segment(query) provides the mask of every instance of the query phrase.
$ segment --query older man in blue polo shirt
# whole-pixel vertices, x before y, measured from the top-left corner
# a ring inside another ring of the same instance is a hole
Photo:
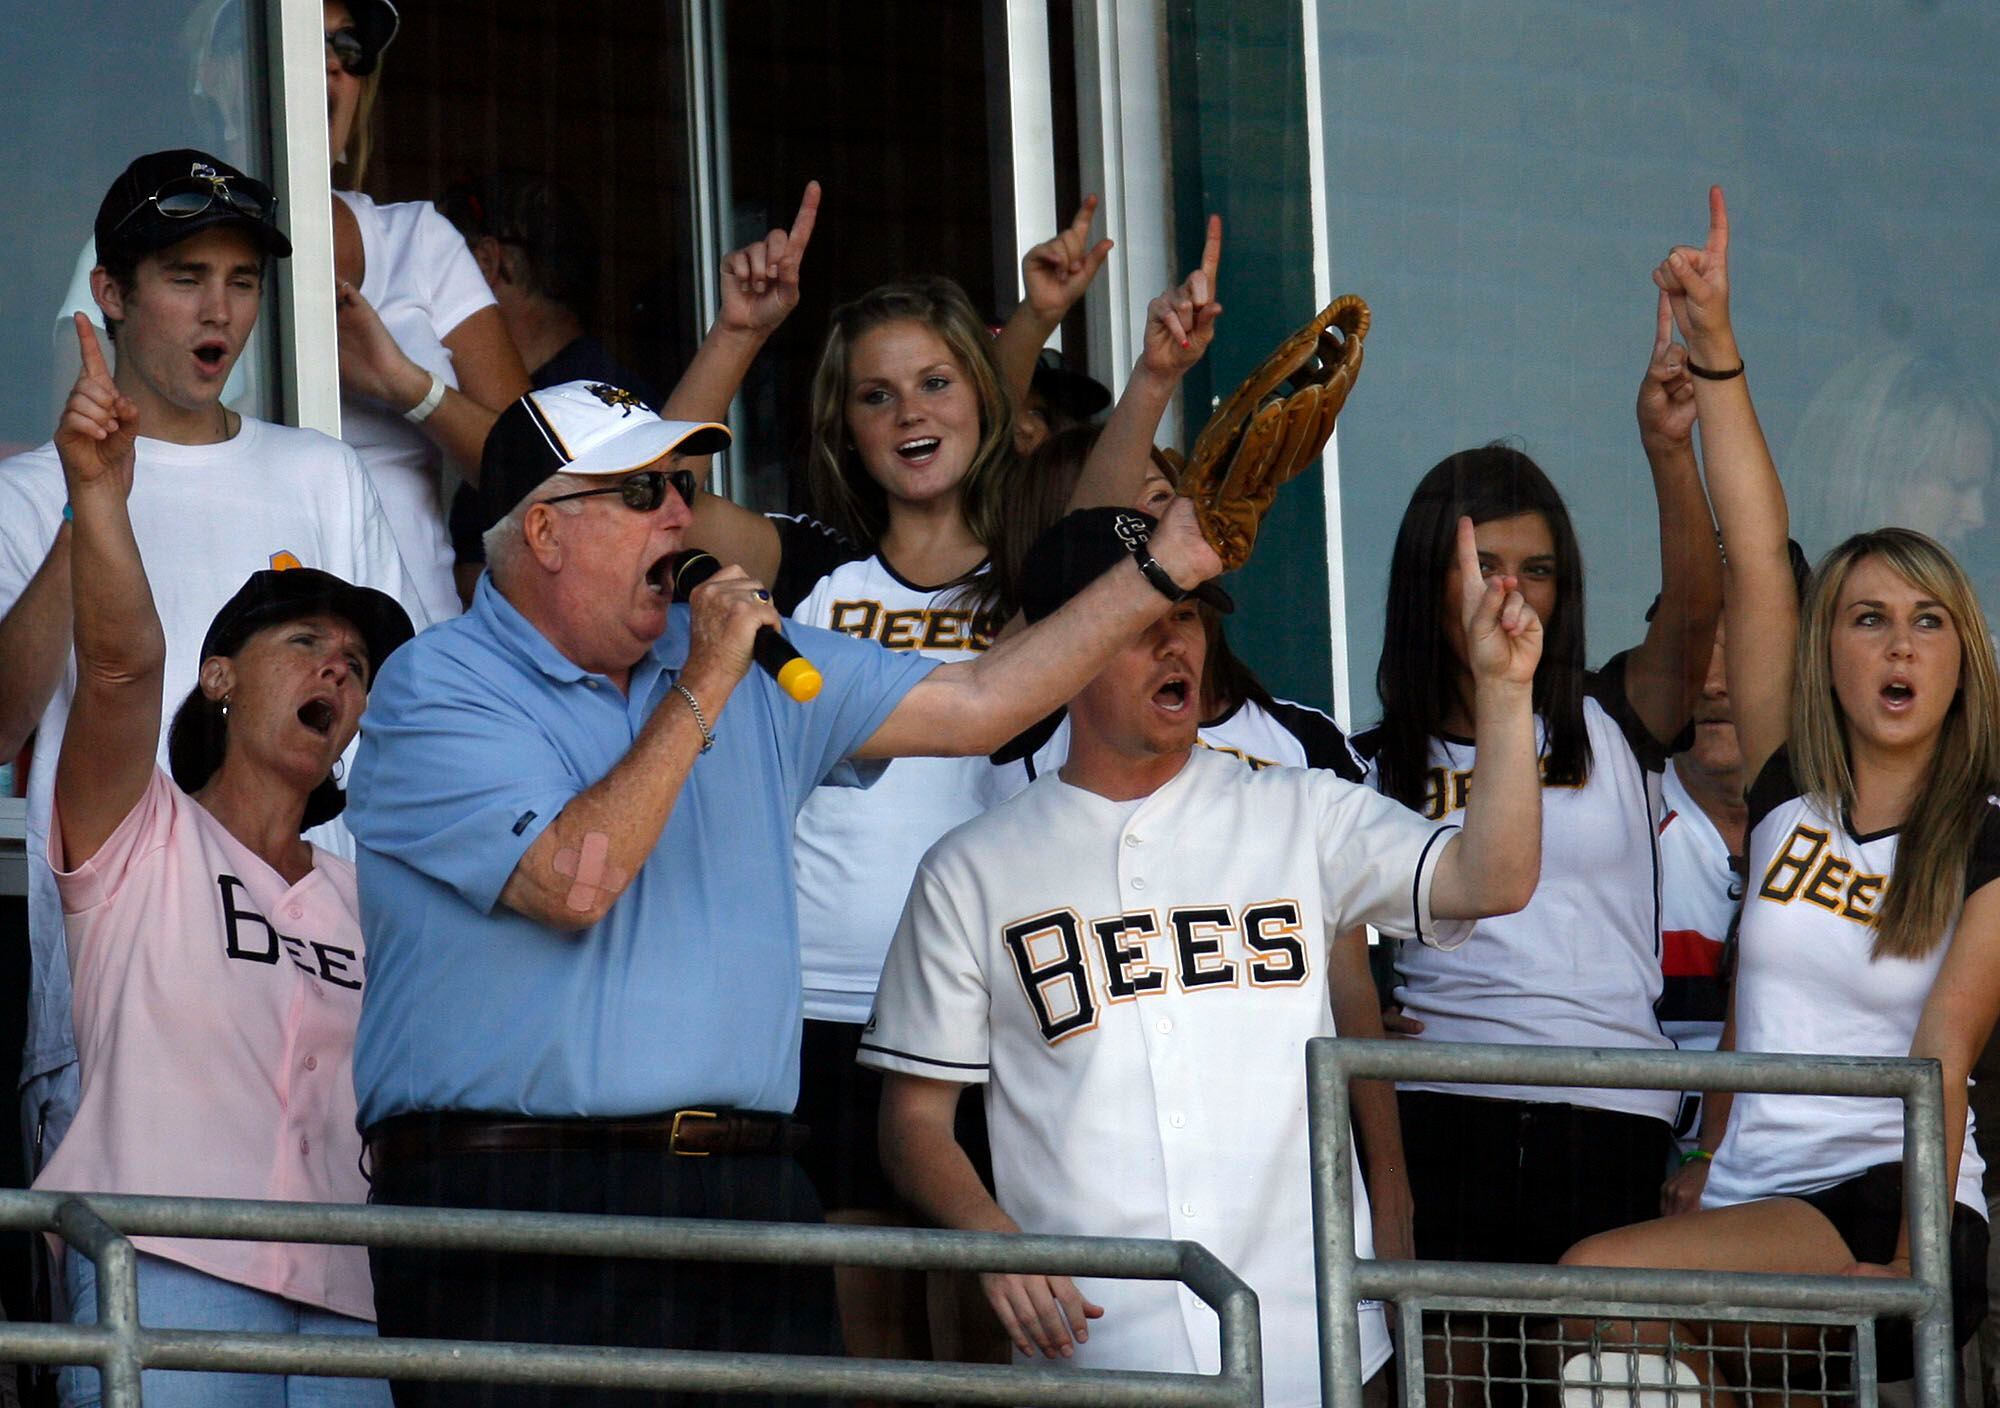
[[[817,784],[870,781],[871,759],[986,752],[1075,692],[1113,651],[1220,566],[1180,502],[1155,536],[1063,610],[969,662],[944,664],[793,624],[787,634],[825,676],[819,697],[800,705],[750,665],[756,630],[781,625],[763,586],[731,567],[676,604],[664,565],[680,545],[696,486],[679,461],[727,442],[723,427],[664,421],[614,387],[577,382],[528,395],[500,416],[486,446],[481,481],[490,568],[469,612],[400,650],[375,684],[347,808],[358,851],[369,974],[354,1071],[378,1200],[388,1203],[816,1221],[819,1209],[792,1156],[801,1009],[791,851],[794,814]],[[839,1346],[827,1276],[793,1269],[509,1258],[379,1249],[372,1260],[384,1334],[831,1353]],[[398,1403],[548,1403],[552,1392],[399,1384]]]

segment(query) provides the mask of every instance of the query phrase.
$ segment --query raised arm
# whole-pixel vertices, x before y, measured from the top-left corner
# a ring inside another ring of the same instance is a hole
[[[721,269],[721,304],[714,324],[661,410],[664,417],[682,420],[723,421],[744,377],[763,346],[799,303],[800,267],[817,219],[821,190],[818,181],[808,182],[791,229],[771,229],[764,238],[727,255]],[[761,582],[776,580],[782,549],[777,531],[764,516],[711,492],[699,497],[686,541],[713,553],[721,562],[738,564]],[[685,461],[705,483],[710,463],[706,456]]]
[[[1676,246],[1654,273],[1687,347],[1700,426],[1703,468],[1727,563],[1724,600],[1729,620],[1725,648],[1733,718],[1743,753],[1745,779],[1754,779],[1787,736],[1797,629],[1797,595],[1789,563],[1787,510],[1783,491],[1752,403],[1729,313],[1728,220],[1721,187],[1709,190],[1709,232],[1703,247]]]
[[[1053,614],[1034,624],[1008,634],[974,659],[939,665],[914,686],[860,751],[862,757],[987,754],[1079,692],[1119,648],[1172,608],[1167,596],[1147,581],[1135,559],[1117,564]],[[1189,501],[1177,498],[1168,508],[1148,545],[1154,559],[1181,588],[1190,589],[1220,572],[1220,560],[1202,536]]]
[[[1032,247],[1021,261],[1025,297],[1005,323],[990,350],[1004,388],[1016,407],[1025,401],[1041,349],[1076,302],[1082,298],[1113,247],[1111,239],[1090,242],[1090,228],[1100,201],[1095,194],[1086,196],[1069,226],[1047,241]]]
[[[1638,396],[1637,411],[1641,442],[1650,467],[1658,511],[1661,570],[1660,600],[1642,644],[1628,658],[1625,678],[1628,698],[1654,738],[1668,743],[1684,729],[1703,687],[1722,598],[1721,560],[1693,449],[1692,432],[1696,413],[1694,379],[1686,370],[1687,352],[1673,341],[1673,317],[1665,291],[1659,294],[1654,345]]]
[[[1178,288],[1164,293],[1150,302],[1141,353],[1133,372],[1081,472],[1069,505],[1071,509],[1104,506],[1128,507],[1137,500],[1150,465],[1150,453],[1161,421],[1185,375],[1208,351],[1222,307],[1215,297],[1222,235],[1221,216],[1210,215],[1200,264]]]
[[[443,398],[419,427],[476,485],[485,441],[499,413],[530,388],[530,382],[496,307],[488,306],[471,314],[441,340],[451,352],[460,387],[446,387]],[[335,292],[342,388],[379,400],[400,414],[416,407],[431,393],[433,374],[408,356],[355,285],[342,280]]]
[[[166,642],[128,515],[139,408],[116,388],[86,317],[76,316],[83,367],[54,437],[74,516],[70,561],[78,681],[56,772],[56,805],[66,865],[73,867],[94,856],[143,794],[155,766],[162,702]]]
[[[1513,576],[1482,577],[1472,521],[1462,516],[1458,525],[1458,601],[1474,683],[1474,725],[1479,744],[1476,778],[1469,797],[1461,833],[1447,844],[1432,884],[1431,910],[1438,919],[1476,918],[1518,910],[1528,904],[1538,880],[1541,843],[1541,782],[1532,703],[1533,680],[1542,645],[1542,623],[1520,594]]]

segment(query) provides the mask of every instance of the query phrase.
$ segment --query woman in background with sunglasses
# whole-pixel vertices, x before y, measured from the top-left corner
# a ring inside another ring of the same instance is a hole
[[[463,609],[452,572],[454,558],[446,529],[442,461],[448,458],[465,477],[476,479],[482,446],[498,412],[531,387],[490,291],[462,237],[429,201],[379,205],[358,189],[366,177],[383,52],[396,35],[400,20],[391,0],[329,0],[324,6],[329,133],[335,186],[333,208],[343,437],[359,454],[374,480],[407,568],[433,621],[447,619]]]

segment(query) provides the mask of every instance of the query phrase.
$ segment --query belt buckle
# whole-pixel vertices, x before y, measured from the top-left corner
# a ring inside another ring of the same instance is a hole
[[[710,1157],[709,1151],[684,1149],[680,1145],[683,1121],[693,1119],[716,1121],[721,1117],[713,1111],[693,1109],[675,1111],[670,1127],[669,1150],[672,1155],[684,1157]]]

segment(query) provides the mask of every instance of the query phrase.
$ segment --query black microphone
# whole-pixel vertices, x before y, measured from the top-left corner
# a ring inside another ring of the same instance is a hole
[[[823,676],[775,627],[765,625],[758,628],[753,641],[753,658],[777,683],[788,696],[801,703],[810,701],[822,690]],[[716,573],[723,565],[711,554],[698,549],[689,549],[673,555],[668,564],[667,576],[675,599],[686,600],[690,593]]]

